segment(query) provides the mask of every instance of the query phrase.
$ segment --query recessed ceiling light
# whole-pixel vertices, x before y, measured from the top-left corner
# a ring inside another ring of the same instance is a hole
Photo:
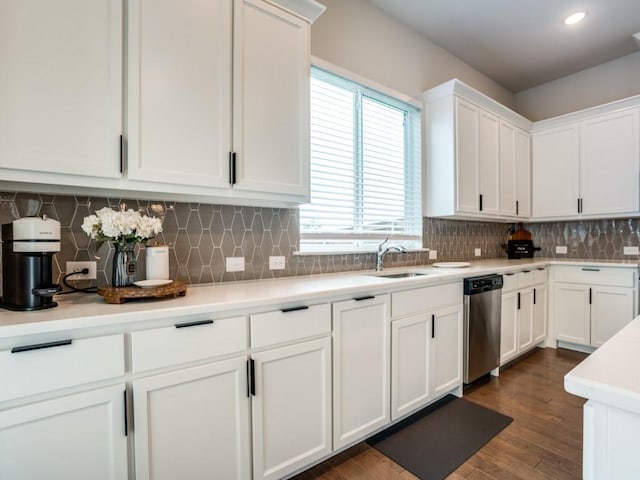
[[[577,12],[572,14],[565,18],[563,22],[567,25],[571,25],[579,22],[584,19],[585,15],[586,17],[586,12]]]

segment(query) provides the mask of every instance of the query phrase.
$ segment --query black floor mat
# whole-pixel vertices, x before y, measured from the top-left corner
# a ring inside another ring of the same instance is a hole
[[[449,395],[443,399],[415,414],[404,421],[368,439],[367,443],[423,480],[439,480],[444,479],[511,422],[512,418],[452,395]]]

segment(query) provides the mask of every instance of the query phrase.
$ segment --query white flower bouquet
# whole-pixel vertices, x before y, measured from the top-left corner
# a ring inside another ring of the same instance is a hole
[[[139,212],[131,209],[127,210],[126,205],[122,204],[119,211],[113,209],[109,207],[105,207],[97,211],[95,215],[90,215],[85,217],[81,228],[87,235],[96,240],[96,245],[98,249],[106,242],[112,242],[116,246],[123,246],[127,244],[144,243],[162,231],[162,223],[161,219],[140,214]]]

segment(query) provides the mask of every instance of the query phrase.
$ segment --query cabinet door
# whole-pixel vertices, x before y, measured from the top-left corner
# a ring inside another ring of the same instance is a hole
[[[515,137],[516,127],[504,121],[500,121],[500,146],[499,150],[500,158],[500,214],[506,216],[516,216],[516,205],[517,197],[516,193],[517,183],[516,147],[515,142]]]
[[[254,354],[255,370],[255,393],[252,399],[253,439],[253,479],[279,479],[331,453],[331,340],[327,338],[307,342]]]
[[[500,348],[500,365],[505,364],[517,355],[518,351],[517,322],[518,311],[517,306],[517,291],[511,291],[507,293],[503,291],[501,305],[501,325]]]
[[[517,328],[518,334],[518,352],[523,352],[529,349],[533,344],[533,317],[534,313],[533,306],[533,288],[528,288],[519,291],[518,312],[518,324]]]
[[[531,138],[530,134],[522,130],[515,128],[515,141],[514,145],[515,149],[516,183],[516,216],[528,219],[531,215]]]
[[[633,319],[633,289],[629,288],[594,286],[591,290],[591,345],[597,347],[601,345],[614,335]]]
[[[499,121],[497,117],[483,110],[480,110],[479,119],[479,192],[481,196],[479,200],[480,206],[480,213],[487,215],[496,215],[500,212],[498,207],[499,195]]]
[[[580,180],[580,187],[582,202],[582,214],[611,214],[637,212],[640,208],[640,189],[638,179],[640,172],[640,130],[638,108],[633,108],[583,121],[580,125],[580,159],[581,163]]]
[[[401,319],[392,321],[391,405],[391,419],[394,420],[426,404],[429,399],[430,368],[429,349],[432,319],[431,315],[425,313]]]
[[[547,304],[546,285],[536,285],[533,289],[533,324],[532,328],[533,332],[533,343],[538,344],[546,338],[547,332]]]
[[[0,3],[0,16],[2,23],[0,30],[0,106],[0,168],[101,177],[120,177],[120,136],[122,132],[122,82],[123,0],[61,0],[53,2],[46,0],[5,0]]]
[[[135,428],[135,461],[136,479],[140,480],[221,478],[228,479],[251,479],[250,448],[249,399],[247,395],[247,360],[243,357],[154,376],[134,381],[133,386]]]
[[[556,339],[582,345],[590,345],[590,322],[589,287],[577,284],[561,283],[556,283],[554,290],[554,316],[557,326],[557,332]]]
[[[380,295],[376,297],[333,303],[333,421],[334,449],[338,449],[364,437],[369,433],[387,424],[390,420],[390,339],[390,302],[389,295]]]
[[[533,196],[533,216],[537,218],[548,217],[576,216],[578,212],[579,184],[579,161],[578,128],[576,124],[534,133],[532,140],[532,174]]]
[[[456,142],[457,211],[464,213],[479,213],[479,163],[478,159],[479,153],[479,116],[480,110],[477,106],[456,97],[455,108]]]
[[[3,479],[20,480],[47,479],[54,480],[120,480],[128,478],[127,467],[127,439],[125,435],[124,396],[124,384],[102,389],[67,396],[6,410],[0,412],[0,443],[2,450],[0,457],[0,475]]]
[[[128,26],[128,175],[131,179],[208,187],[229,187],[228,158],[231,147],[232,0],[205,1],[187,0],[130,0]]]
[[[309,179],[309,100],[310,66],[310,24],[262,0],[234,0],[234,150],[236,154],[236,190],[292,195],[307,202],[310,194]]]
[[[432,318],[433,323],[431,335],[432,339],[430,347],[431,371],[431,394],[432,398],[438,397],[462,384],[463,340],[462,330],[463,314],[462,305],[436,311]]]

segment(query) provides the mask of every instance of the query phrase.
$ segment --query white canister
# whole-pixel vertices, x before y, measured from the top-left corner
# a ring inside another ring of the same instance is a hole
[[[169,246],[155,246],[146,248],[146,280],[169,280]]]

